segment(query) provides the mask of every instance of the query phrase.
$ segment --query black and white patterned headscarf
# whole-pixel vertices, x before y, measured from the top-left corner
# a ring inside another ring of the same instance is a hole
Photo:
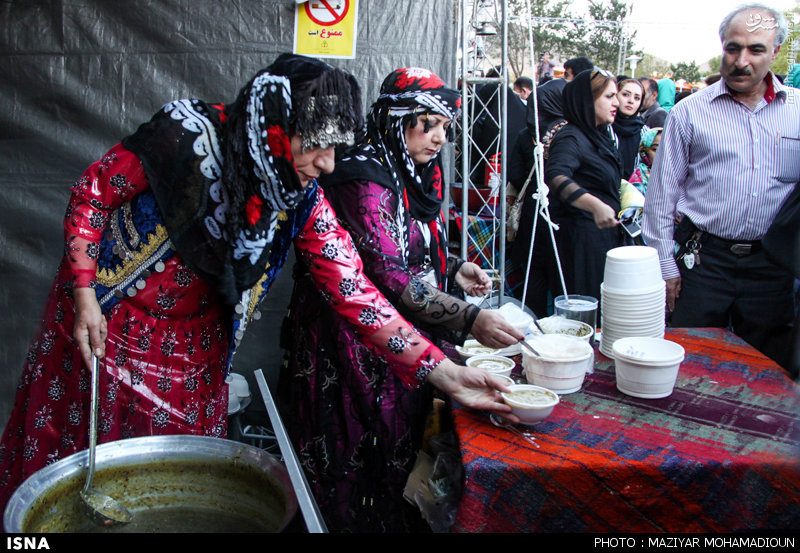
[[[285,53],[254,77],[241,89],[235,102],[229,106],[212,105],[196,100],[179,100],[168,104],[123,143],[142,159],[173,244],[189,266],[216,286],[224,302],[232,304],[263,275],[270,252],[279,212],[293,208],[305,195],[294,166],[290,137],[298,134],[305,148],[326,147],[353,140],[353,135],[362,125],[360,89],[354,77],[317,59]]]

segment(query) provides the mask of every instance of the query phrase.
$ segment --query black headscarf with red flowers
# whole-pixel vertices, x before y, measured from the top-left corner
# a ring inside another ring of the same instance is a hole
[[[435,155],[425,165],[416,165],[406,149],[405,129],[423,123],[427,132],[427,119],[420,120],[419,115],[437,114],[453,120],[460,116],[461,97],[459,92],[446,87],[442,79],[430,70],[416,67],[406,67],[394,71],[383,80],[379,96],[368,114],[366,135],[354,146],[346,150],[337,162],[333,173],[320,179],[326,189],[352,181],[365,180],[377,183],[394,192],[414,220],[431,225],[440,218],[443,199],[443,182],[440,154]],[[445,241],[443,235],[432,232],[431,256],[439,278],[446,260]],[[448,140],[453,141],[452,124],[447,135]]]
[[[172,243],[186,264],[216,287],[224,303],[233,304],[263,276],[279,213],[295,206],[305,195],[294,167],[290,137],[297,133],[308,147],[335,145],[337,139],[343,142],[362,126],[360,88],[353,76],[316,59],[284,53],[271,65],[257,74],[241,89],[235,102],[229,106],[210,105],[198,100],[179,100],[168,104],[147,123],[122,142],[141,159],[160,209]]]

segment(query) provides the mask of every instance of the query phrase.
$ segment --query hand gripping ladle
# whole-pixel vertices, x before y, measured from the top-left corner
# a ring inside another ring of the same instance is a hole
[[[91,399],[89,437],[90,441],[89,448],[89,457],[88,472],[85,484],[79,495],[93,519],[104,526],[111,526],[129,523],[132,519],[132,515],[129,510],[116,500],[92,488],[92,484],[95,468],[95,453],[97,438],[97,416],[99,407],[98,402],[99,380],[98,359],[92,352],[91,362],[92,366],[91,385]]]

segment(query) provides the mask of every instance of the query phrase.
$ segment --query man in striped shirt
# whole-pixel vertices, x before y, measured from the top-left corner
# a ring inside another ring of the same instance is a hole
[[[720,26],[722,45],[721,80],[677,104],[670,112],[650,178],[645,204],[643,232],[647,244],[658,250],[667,290],[667,309],[672,311],[671,324],[677,327],[730,327],[738,335],[786,367],[788,363],[793,306],[792,275],[769,260],[760,243],[782,203],[800,179],[800,96],[795,89],[784,87],[769,69],[788,33],[786,20],[780,12],[755,3],[729,13]],[[675,228],[676,217],[682,222]]]

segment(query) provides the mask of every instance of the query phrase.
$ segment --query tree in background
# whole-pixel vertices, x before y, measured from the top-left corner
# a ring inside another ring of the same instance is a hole
[[[589,20],[576,23],[570,33],[571,44],[569,50],[570,55],[587,56],[593,60],[596,65],[612,71],[617,71],[620,52],[625,44],[632,45],[636,32],[630,32],[624,23],[630,14],[632,8],[622,0],[589,0]],[[609,23],[614,21],[617,25]]]
[[[789,34],[781,49],[771,67],[771,69],[775,74],[783,75],[787,74],[792,64],[798,62],[800,57],[800,0],[797,0],[793,9],[783,12],[789,25]]]
[[[570,0],[528,0],[508,0],[507,7],[509,16],[507,46],[509,67],[513,78],[523,75],[533,76],[531,69],[538,61],[540,54],[548,51],[557,54],[566,50],[571,39],[569,25],[562,20],[571,18]],[[496,22],[498,33],[487,40],[491,55],[500,56],[501,44],[500,22]],[[546,18],[549,20],[533,21],[534,59],[532,65],[530,55],[530,35],[527,24],[528,4],[530,5],[531,18]]]
[[[719,73],[720,72],[722,56],[720,55],[714,57],[708,60],[707,64],[709,68],[708,73],[709,74]]]
[[[637,66],[636,73],[636,78],[645,77],[661,78],[670,74],[670,63],[663,59],[659,58],[647,53],[641,53],[642,59],[640,60]]]
[[[693,83],[702,80],[702,76],[699,68],[696,63],[692,61],[693,62],[682,62],[670,65],[670,71],[672,75],[672,79],[677,81],[681,79]]]
[[[623,0],[589,0],[588,16],[577,18],[572,11],[570,0],[529,0],[533,32],[535,64],[543,52],[549,51],[557,58],[563,60],[576,56],[589,56],[597,65],[613,71],[617,70],[620,52],[623,46],[632,47],[636,32],[630,32],[624,23],[631,11],[631,7]],[[524,0],[508,0],[507,6],[509,19],[507,44],[509,68],[514,77],[531,73],[529,34],[527,25],[528,3]],[[501,24],[499,20],[494,22],[499,33],[486,39],[488,53],[494,58],[500,57],[502,36],[500,32]]]

